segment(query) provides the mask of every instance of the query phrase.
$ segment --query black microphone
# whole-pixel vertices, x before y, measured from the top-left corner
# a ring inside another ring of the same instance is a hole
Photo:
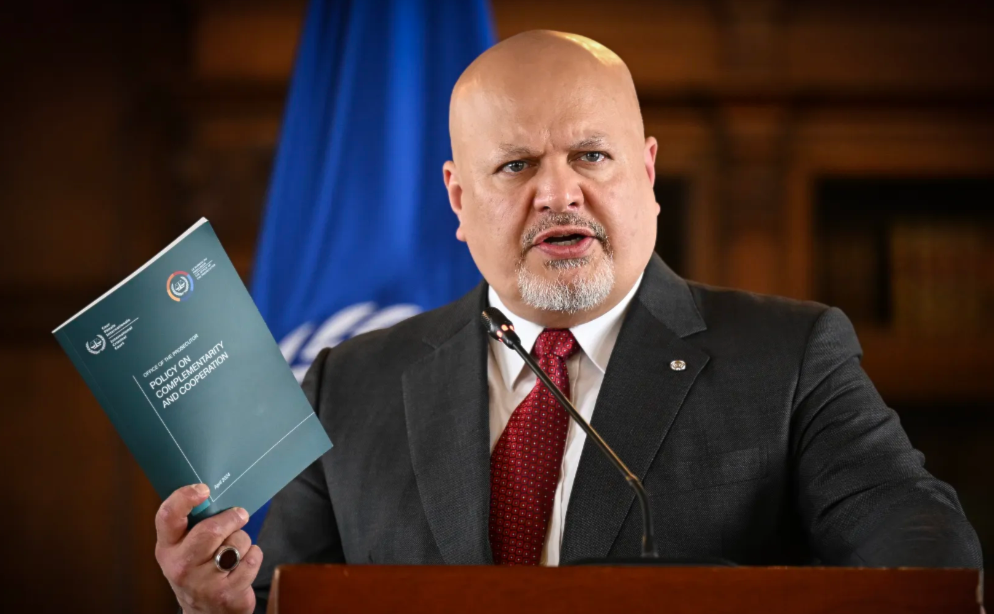
[[[621,473],[630,486],[635,492],[641,507],[643,523],[642,558],[658,558],[654,535],[652,519],[647,496],[641,481],[624,463],[600,435],[579,413],[571,402],[528,353],[524,350],[512,324],[500,310],[489,306],[482,313],[482,322],[489,335],[517,353],[548,389],[572,418],[595,443],[601,451]]]

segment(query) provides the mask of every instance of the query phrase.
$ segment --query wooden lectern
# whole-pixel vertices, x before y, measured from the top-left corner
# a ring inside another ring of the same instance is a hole
[[[664,612],[668,614],[772,613],[810,613],[881,614],[893,612],[956,614],[978,614],[981,602],[981,571],[964,569],[872,569],[793,567],[605,567],[586,566],[551,568],[495,567],[292,565],[279,567],[274,575],[268,614],[389,613],[549,614],[560,612],[571,614]]]

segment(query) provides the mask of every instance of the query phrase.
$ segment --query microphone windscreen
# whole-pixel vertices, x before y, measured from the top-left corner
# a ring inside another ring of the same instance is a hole
[[[481,315],[481,322],[484,328],[491,337],[514,349],[513,341],[518,340],[513,325],[507,317],[498,309],[494,307],[489,307],[484,309]]]

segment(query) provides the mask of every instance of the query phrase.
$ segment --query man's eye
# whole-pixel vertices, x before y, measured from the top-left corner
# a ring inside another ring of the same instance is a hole
[[[601,152],[587,152],[582,154],[580,158],[582,161],[592,163],[597,163],[602,161],[606,159],[606,155]]]
[[[518,173],[524,170],[527,164],[523,161],[512,161],[502,166],[501,169],[502,172],[514,173]]]

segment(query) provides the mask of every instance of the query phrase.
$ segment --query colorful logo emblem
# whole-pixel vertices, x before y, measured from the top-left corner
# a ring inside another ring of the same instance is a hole
[[[175,301],[184,301],[189,299],[192,294],[194,287],[192,276],[184,271],[177,271],[170,275],[167,281],[167,292],[170,298]]]
[[[94,340],[86,342],[86,349],[92,354],[96,355],[103,351],[106,347],[106,340],[103,335],[98,334]]]

